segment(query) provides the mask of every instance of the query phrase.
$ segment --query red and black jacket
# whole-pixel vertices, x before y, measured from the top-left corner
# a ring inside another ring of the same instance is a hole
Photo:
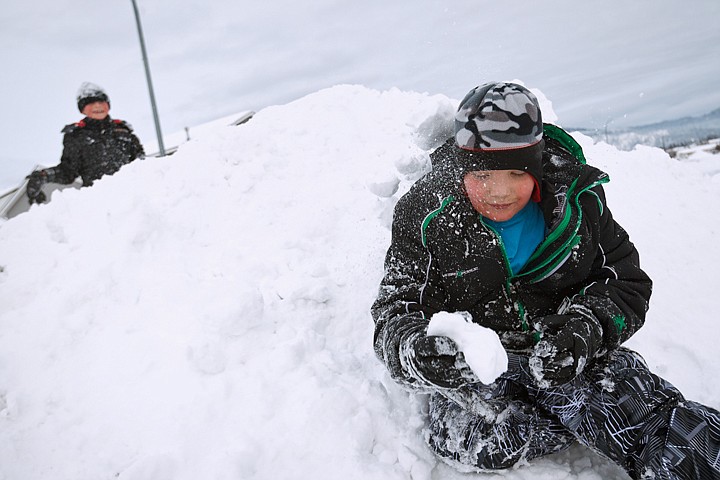
[[[111,175],[118,171],[122,166],[140,157],[144,157],[143,148],[139,140],[134,134],[130,125],[121,120],[114,120],[107,116],[104,120],[94,120],[87,117],[79,122],[68,125],[63,129],[64,137],[63,143],[64,147],[60,163],[56,166],[44,170],[46,182],[65,184],[72,183],[77,177],[81,177],[84,186],[88,186],[104,175]]]

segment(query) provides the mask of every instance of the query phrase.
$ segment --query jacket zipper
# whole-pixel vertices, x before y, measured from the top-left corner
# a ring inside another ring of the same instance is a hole
[[[525,277],[535,273],[541,272],[531,280],[530,283],[536,283],[546,278],[556,271],[569,257],[572,249],[581,241],[577,233],[582,222],[583,215],[579,203],[580,195],[597,186],[608,182],[609,178],[606,176],[585,187],[576,194],[572,195],[572,198],[568,198],[568,204],[563,219],[558,227],[550,233],[534,253],[528,261],[528,263],[544,254],[551,244],[563,234],[568,227],[572,213],[571,208],[575,208],[578,213],[578,218],[572,235],[559,247],[554,250],[542,264],[527,272],[523,272],[517,276]],[[577,180],[571,185],[570,192],[576,187]],[[562,252],[567,252],[566,255],[560,256]],[[569,206],[572,201],[573,207]]]
[[[505,284],[505,291],[519,315],[522,331],[529,331],[530,329],[525,313],[525,307],[519,299],[514,298],[512,284],[515,279],[523,277],[539,271],[550,265],[550,268],[546,269],[538,276],[532,279],[529,283],[536,283],[552,275],[570,256],[574,247],[579,244],[581,240],[577,233],[582,222],[582,210],[579,204],[579,196],[596,186],[609,182],[609,177],[603,177],[584,188],[570,199],[579,213],[573,235],[551,254],[547,260],[533,270],[515,275],[512,270],[505,246],[499,232],[485,222],[480,215],[481,221],[494,235],[498,242],[508,275]],[[534,253],[528,262],[544,253],[555,240],[561,236],[568,227],[572,213],[568,207],[560,226],[550,233]],[[571,186],[570,191],[576,186],[577,178]],[[566,255],[558,257],[561,253],[567,251]]]
[[[481,215],[480,218],[481,223],[493,233],[499,245],[504,262],[506,270],[508,274],[505,281],[505,290],[508,297],[512,302],[519,316],[521,327],[523,331],[529,331],[529,326],[526,318],[524,305],[519,300],[515,299],[513,293],[512,282],[516,277],[513,272],[510,263],[504,243],[499,232],[485,222]]]

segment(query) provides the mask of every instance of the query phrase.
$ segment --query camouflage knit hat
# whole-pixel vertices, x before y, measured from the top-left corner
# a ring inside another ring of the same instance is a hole
[[[460,103],[455,119],[455,143],[457,160],[465,171],[474,170],[519,170],[526,171],[534,177],[539,188],[542,177],[542,152],[544,148],[542,116],[537,99],[529,90],[517,84],[492,82],[476,87],[470,91]]]
[[[79,88],[77,94],[77,105],[81,114],[85,106],[98,101],[110,103],[107,93],[99,86],[90,82],[83,82]]]

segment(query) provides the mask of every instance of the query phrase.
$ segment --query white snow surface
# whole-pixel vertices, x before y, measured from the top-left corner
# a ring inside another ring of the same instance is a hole
[[[421,439],[427,397],[406,392],[393,383],[372,349],[373,323],[369,310],[381,278],[395,201],[429,168],[428,151],[444,138],[458,101],[445,96],[345,85],[322,90],[285,105],[266,108],[241,127],[220,127],[211,135],[185,143],[174,156],[134,162],[89,188],[56,192],[52,200],[0,225],[0,479],[98,480],[363,479],[627,479],[620,469],[580,446],[508,471],[489,474],[460,474],[436,459]],[[643,353],[653,370],[673,382],[691,399],[720,407],[719,361],[715,341],[720,231],[720,178],[695,162],[674,161],[658,148],[639,148],[625,153],[576,134],[590,162],[608,172],[613,180],[606,189],[615,218],[629,231],[656,286],[646,325],[628,344]]]
[[[468,312],[438,312],[431,317],[427,330],[427,336],[445,336],[453,340],[457,345],[459,351],[463,352],[465,360],[480,381],[487,385],[491,384],[503,373],[507,370],[508,358],[503,346],[496,332],[473,322],[472,317]]]

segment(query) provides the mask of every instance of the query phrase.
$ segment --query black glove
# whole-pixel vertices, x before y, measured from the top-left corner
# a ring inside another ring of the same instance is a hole
[[[26,177],[28,181],[26,188],[26,193],[29,199],[30,204],[37,203],[42,203],[46,201],[46,196],[42,190],[42,186],[46,183],[47,174],[43,171],[35,171]]]
[[[498,335],[505,350],[509,352],[520,353],[526,353],[531,352],[536,342],[534,337],[536,334],[535,332],[513,331],[499,331]]]
[[[581,373],[589,361],[593,359],[596,353],[602,347],[602,329],[597,320],[577,314],[551,315],[539,318],[534,322],[541,333],[541,339],[535,346],[530,359],[531,371],[537,383],[542,387],[567,383]]]
[[[462,353],[458,351],[456,343],[446,336],[430,336],[422,335],[415,341],[413,348],[415,355],[414,365],[418,373],[428,382],[434,385],[445,388],[457,388],[468,384],[480,382],[466,362]]]

